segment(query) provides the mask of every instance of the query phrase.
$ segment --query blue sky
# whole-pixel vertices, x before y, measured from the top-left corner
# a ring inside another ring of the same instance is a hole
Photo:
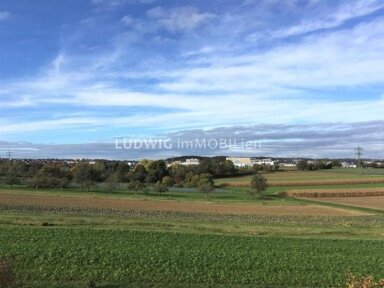
[[[26,157],[126,157],[161,157],[189,151],[172,151],[151,153],[116,155],[113,146],[100,152],[90,147],[112,143],[114,138],[131,137],[172,137],[176,135],[208,135],[221,129],[221,137],[235,137],[242,131],[258,131],[268,142],[268,131],[280,132],[279,145],[266,144],[266,151],[241,151],[228,149],[221,154],[247,153],[294,156],[301,153],[307,156],[353,156],[353,148],[358,141],[364,144],[367,156],[383,158],[384,120],[384,2],[380,0],[342,1],[299,0],[189,1],[121,0],[0,0],[0,150],[11,148]],[[319,128],[333,139],[324,144],[319,137],[315,145],[309,139]],[[295,138],[287,132],[299,129],[304,125],[308,134]],[[360,127],[371,127],[373,122],[376,128],[365,135]],[[304,146],[291,147],[292,141],[306,144],[306,151],[299,151]],[[349,134],[336,133],[340,127],[347,129]],[[214,153],[209,151],[193,151],[200,155]],[[62,147],[76,147],[72,152]],[[54,154],[62,148],[65,153]],[[349,148],[341,152],[340,146]]]

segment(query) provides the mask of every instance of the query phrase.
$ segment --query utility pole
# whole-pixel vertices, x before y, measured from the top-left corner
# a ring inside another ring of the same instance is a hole
[[[360,168],[362,167],[361,158],[361,157],[363,154],[363,149],[364,148],[360,147],[359,142],[357,148],[355,148],[357,159],[357,167]]]
[[[9,161],[11,160],[12,154],[10,147],[6,154]]]

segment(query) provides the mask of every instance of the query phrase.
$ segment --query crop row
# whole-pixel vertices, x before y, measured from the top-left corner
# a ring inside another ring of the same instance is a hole
[[[337,189],[312,189],[294,190],[290,190],[284,193],[287,195],[297,197],[319,198],[320,197],[353,197],[384,196],[384,187],[379,187],[375,188],[359,188]]]
[[[243,215],[216,213],[188,212],[176,211],[161,211],[139,210],[125,210],[107,209],[85,208],[57,207],[48,207],[32,205],[20,205],[0,204],[0,213],[32,214],[45,215],[65,215],[91,217],[95,216],[125,218],[134,218],[132,219],[144,218],[166,220],[188,221],[211,222],[228,222],[243,223],[266,224],[303,225],[329,225],[352,226],[356,225],[373,226],[380,226],[384,225],[384,216],[380,215],[364,216],[323,216],[297,215]]]
[[[92,279],[97,283],[124,283],[127,288],[131,282],[142,283],[140,287],[151,286],[176,286],[180,287],[197,284],[208,286],[223,285],[230,287],[247,285],[251,287],[333,287],[344,284],[349,272],[359,275],[372,275],[380,278],[384,264],[384,241],[352,240],[301,239],[289,238],[183,234],[164,232],[148,232],[113,230],[55,228],[40,227],[36,228],[25,227],[11,228],[1,227],[0,232],[0,257],[14,260],[16,272],[21,282],[28,283],[38,281],[51,281],[62,283]]]

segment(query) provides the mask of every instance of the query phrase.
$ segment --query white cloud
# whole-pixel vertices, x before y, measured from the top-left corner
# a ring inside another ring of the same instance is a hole
[[[196,56],[201,56],[203,54],[210,54],[214,52],[215,52],[216,49],[213,47],[209,46],[205,46],[197,50],[190,51],[183,53],[182,57],[183,56],[185,57]]]
[[[200,13],[197,8],[191,7],[180,7],[169,9],[164,9],[160,7],[156,7],[147,11],[148,17],[155,19],[159,25],[170,32],[187,31],[193,30],[201,25],[205,22],[216,16],[210,13]]]
[[[121,18],[121,22],[128,26],[132,26],[130,25],[134,24],[135,20],[133,19],[134,18],[128,15],[126,15]]]
[[[10,12],[6,11],[0,11],[0,21],[3,21],[9,18],[11,14]]]
[[[337,8],[335,12],[325,13],[324,12],[318,13],[321,15],[313,15],[304,20],[298,25],[272,32],[266,35],[267,37],[278,38],[283,38],[287,37],[300,35],[325,29],[335,28],[341,25],[347,21],[355,18],[365,16],[384,8],[384,2],[375,0],[368,0],[364,1],[348,1],[343,5]]]
[[[121,54],[113,51],[107,57],[88,58],[90,64],[74,70],[70,63],[76,61],[62,52],[54,59],[46,72],[39,78],[17,83],[13,90],[13,95],[25,95],[26,91],[32,96],[25,98],[15,98],[11,101],[1,100],[2,107],[13,108],[30,105],[61,103],[90,107],[143,107],[142,113],[138,112],[129,117],[114,117],[109,119],[104,116],[67,118],[34,122],[6,123],[0,129],[4,133],[61,129],[68,127],[81,127],[114,125],[118,127],[157,127],[167,129],[184,128],[182,126],[203,127],[237,123],[242,124],[260,122],[280,123],[284,122],[307,121],[363,121],[381,119],[384,108],[384,100],[378,96],[378,100],[320,100],[303,89],[311,89],[337,87],[345,88],[375,84],[383,84],[384,66],[384,50],[383,19],[356,26],[353,30],[332,32],[315,38],[307,37],[300,42],[277,47],[262,53],[254,54],[227,55],[203,54],[183,69],[161,69],[154,71],[136,72],[127,76],[131,78],[155,78],[162,80],[158,87],[152,85],[147,92],[118,88],[118,84],[108,82],[109,73],[113,70],[114,64],[122,59]],[[177,110],[149,116],[144,112],[146,107],[168,108]],[[123,77],[125,72],[113,71],[112,77]],[[103,66],[102,83],[96,72]],[[9,87],[4,87],[4,93],[9,94]],[[156,88],[164,89],[161,94]],[[164,74],[170,80],[163,80]],[[201,58],[204,62],[200,65]]]
[[[9,101],[0,101],[0,103],[1,107],[6,108],[18,108],[22,107],[35,106],[37,103],[34,101],[30,99],[32,98],[28,95],[24,95],[26,96],[22,96],[17,99],[13,99]]]
[[[375,84],[384,84],[384,33],[384,20],[378,19],[355,27],[349,30],[342,30],[316,36],[305,36],[301,41],[272,48],[264,52],[225,56],[220,55],[204,56],[197,60],[193,68],[186,68],[175,73],[175,79],[161,83],[160,87],[167,91],[182,93],[189,93],[206,91],[219,91],[229,93],[239,91],[254,91],[265,92],[272,91],[278,88],[287,89],[296,88],[323,88],[352,87]]]
[[[123,4],[126,0],[91,0],[91,3],[97,5],[106,5],[110,7],[113,7],[118,6]]]
[[[113,35],[115,42],[106,48],[94,53],[79,53],[63,50],[37,75],[28,79],[18,79],[13,83],[5,83],[0,91],[1,97],[0,106],[13,109],[25,106],[62,104],[63,115],[57,118],[48,110],[41,120],[28,121],[24,119],[1,121],[0,131],[6,134],[15,134],[27,131],[54,131],[69,128],[79,129],[91,127],[155,127],[161,129],[176,129],[210,127],[225,125],[257,123],[264,122],[275,123],[313,121],[363,121],[383,119],[384,99],[377,95],[377,99],[364,100],[362,96],[353,102],[344,95],[339,100],[326,97],[327,89],[339,89],[345,91],[362,91],[371,85],[384,85],[384,20],[378,16],[375,20],[347,29],[304,36],[300,39],[264,50],[229,45],[229,50],[223,51],[218,48],[221,39],[209,38],[195,46],[190,46],[191,38],[185,43],[171,43],[185,47],[173,55],[161,54],[151,42],[139,46],[139,52],[132,47],[132,40],[124,35]],[[170,32],[193,30],[215,16],[190,8],[164,9],[158,7],[148,12],[148,18],[137,19],[127,15],[119,20],[134,29],[128,33],[147,31],[157,31],[152,27],[154,21]],[[91,115],[77,117],[69,116],[73,107],[96,112]],[[130,116],[122,117],[117,115],[105,116],[109,111],[126,106]],[[337,16],[343,20],[348,16]],[[145,50],[146,45],[152,49]]]
[[[243,125],[233,126],[222,126],[211,129],[178,130],[172,133],[163,133],[150,139],[167,139],[168,143],[167,147],[172,146],[166,149],[159,147],[151,149],[133,149],[127,150],[115,149],[115,141],[111,140],[122,137],[130,139],[142,139],[140,135],[124,137],[124,135],[113,137],[100,141],[81,144],[76,143],[62,144],[37,144],[25,142],[8,142],[0,141],[0,151],[6,152],[11,147],[14,156],[38,158],[44,157],[65,158],[108,158],[123,159],[127,157],[138,159],[146,157],[155,158],[164,158],[177,155],[249,155],[259,155],[279,157],[355,157],[355,149],[358,142],[364,149],[364,158],[383,158],[383,145],[382,141],[384,134],[383,126],[384,121],[371,121],[367,122],[354,122],[350,123],[340,122],[329,122],[321,124],[260,124],[247,126]],[[202,147],[193,149],[187,148],[180,148],[177,143],[198,139],[199,141],[211,139],[224,139],[229,144],[234,143],[234,138],[239,145],[223,146],[212,149]],[[254,141],[263,145],[256,145],[257,149],[245,149],[240,146],[246,141]],[[144,136],[143,140],[148,139]]]

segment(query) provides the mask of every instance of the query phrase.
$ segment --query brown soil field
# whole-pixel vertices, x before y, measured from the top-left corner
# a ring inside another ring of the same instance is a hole
[[[370,215],[367,213],[318,205],[265,205],[244,203],[235,203],[231,204],[223,203],[193,202],[187,202],[167,201],[114,199],[98,197],[78,197],[56,196],[26,195],[16,194],[0,194],[0,204],[10,204],[31,205],[47,207],[66,207],[107,209],[130,210],[170,211],[192,212],[213,213],[237,214],[260,215],[299,215],[334,216],[349,216]]]
[[[306,189],[298,190],[292,189],[284,193],[290,196],[301,197],[317,198],[330,197],[368,197],[384,196],[384,187],[372,187],[370,188],[356,188],[334,189]]]
[[[369,208],[380,209],[384,209],[384,196],[379,196],[375,197],[373,196],[371,197],[342,197],[338,197],[322,198],[321,201],[330,202],[340,204],[353,205],[353,206]]]

